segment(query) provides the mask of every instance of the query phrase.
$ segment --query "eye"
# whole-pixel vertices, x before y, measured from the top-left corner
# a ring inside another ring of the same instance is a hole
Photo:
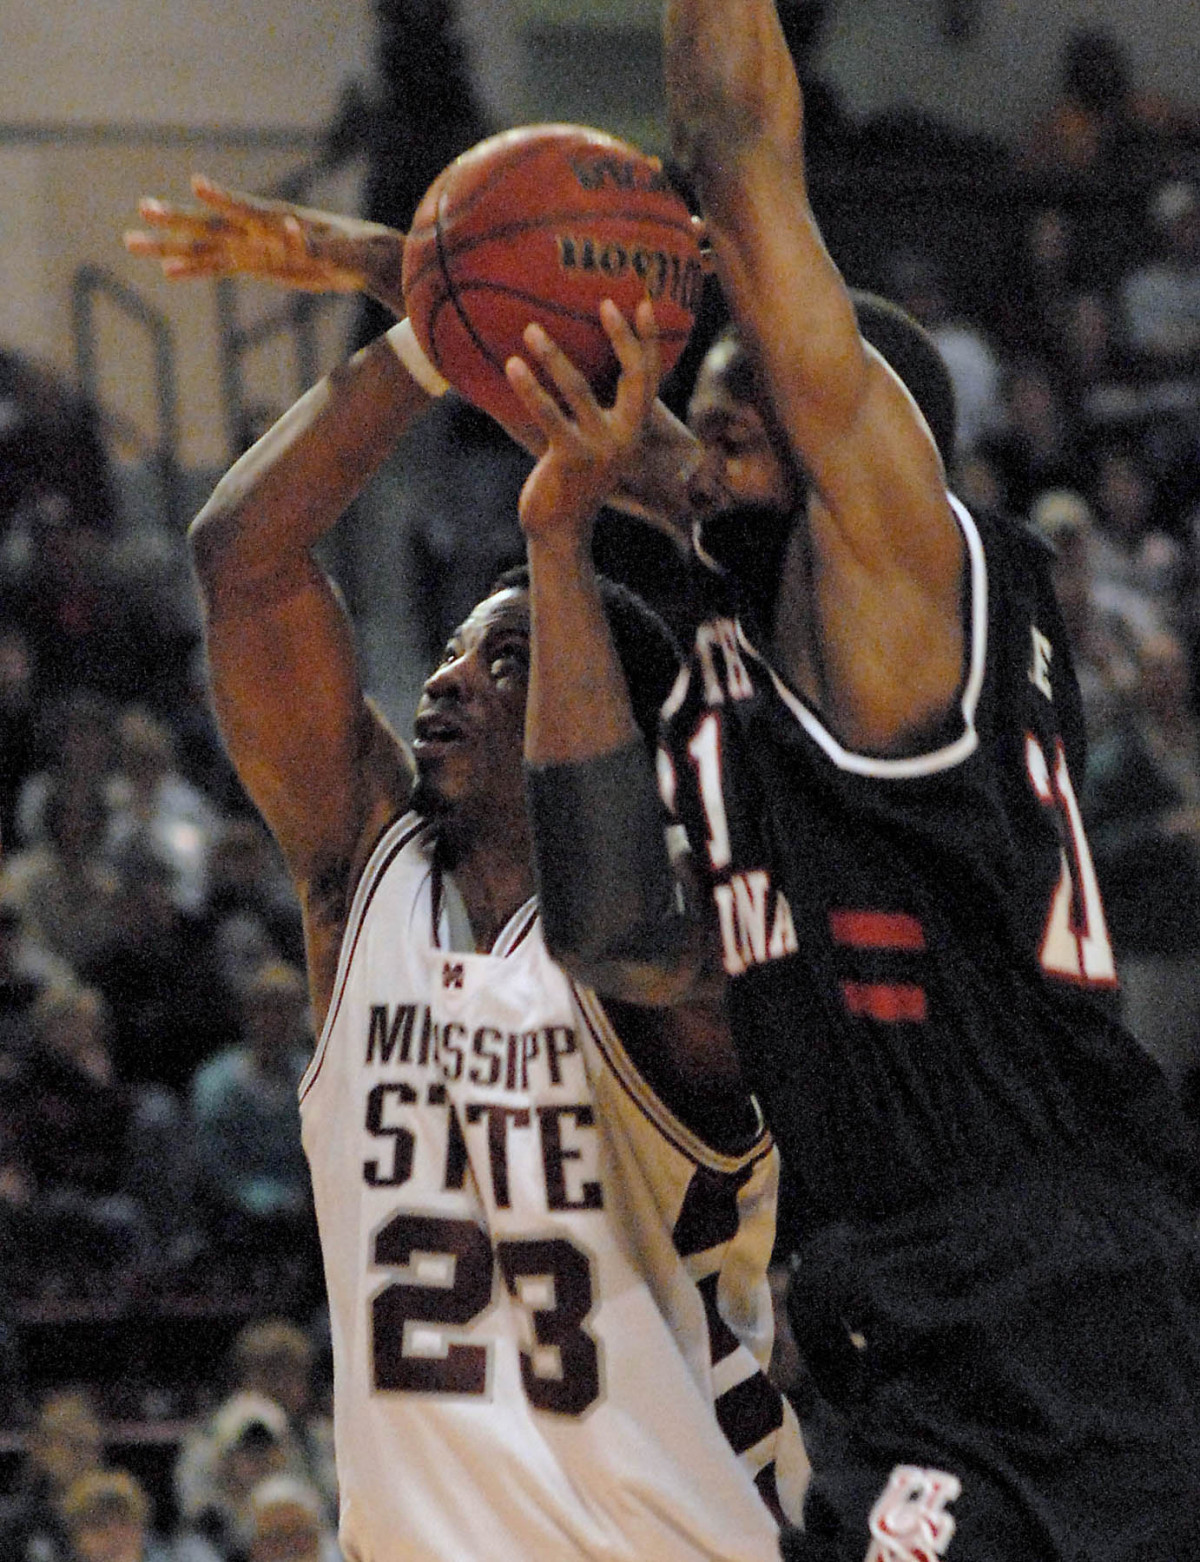
[[[489,663],[489,671],[492,678],[497,681],[510,676],[525,676],[528,668],[528,647],[525,641],[504,644],[491,649]]]

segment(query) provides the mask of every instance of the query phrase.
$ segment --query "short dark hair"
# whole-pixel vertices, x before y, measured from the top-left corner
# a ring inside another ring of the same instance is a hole
[[[850,294],[861,335],[883,356],[911,393],[928,424],[944,464],[949,466],[954,454],[957,413],[953,383],[948,368],[933,338],[910,314],[894,302],[872,293],[854,288]],[[736,322],[728,321],[717,334],[713,346],[728,343],[739,349],[731,358],[722,378],[732,397],[761,406],[767,400],[754,359]]]
[[[667,625],[643,598],[621,583],[602,575],[598,581],[606,618],[626,681],[636,724],[649,746],[657,746],[660,712],[676,680],[682,660],[679,647]],[[528,565],[521,564],[503,572],[493,583],[489,595],[505,589],[529,590],[530,579]]]
[[[912,395],[929,426],[944,464],[950,466],[954,453],[957,412],[953,382],[942,354],[930,334],[906,311],[894,302],[869,292],[852,290],[851,295],[861,334],[886,360]]]

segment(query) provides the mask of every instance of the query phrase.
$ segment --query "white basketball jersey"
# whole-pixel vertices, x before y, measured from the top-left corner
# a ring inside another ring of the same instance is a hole
[[[331,1314],[342,1547],[349,1562],[701,1562],[765,1562],[778,1556],[775,1510],[796,1516],[803,1459],[794,1415],[763,1374],[773,1331],[765,1273],[773,1236],[778,1157],[765,1133],[747,1154],[727,1158],[708,1149],[658,1102],[632,1067],[593,994],[578,995],[545,950],[533,901],[512,918],[490,955],[450,951],[430,828],[410,814],[388,829],[364,871],[346,928],[331,1010],[300,1092],[303,1139],[312,1170]]]

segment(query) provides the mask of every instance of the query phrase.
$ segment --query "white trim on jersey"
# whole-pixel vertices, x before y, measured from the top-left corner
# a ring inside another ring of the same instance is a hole
[[[728,1154],[716,1150],[678,1119],[648,1085],[621,1042],[599,998],[590,988],[572,983],[575,998],[590,1035],[623,1090],[657,1130],[679,1153],[696,1163],[723,1174],[734,1174],[753,1164],[773,1149],[773,1139],[764,1124],[758,1102],[752,1097],[759,1129],[752,1144],[742,1153]]]
[[[532,896],[514,912],[494,943],[491,953],[494,957],[502,958],[511,955],[530,934],[537,924],[540,915],[536,897]]]
[[[667,722],[674,716],[682,705],[690,683],[690,664],[685,660],[678,673],[672,688],[660,711],[660,721]]]
[[[330,1004],[311,1059],[299,1085],[298,1093],[301,1103],[314,1083],[321,1067],[342,1000],[352,960],[371,899],[387,868],[396,855],[423,831],[429,828],[428,822],[409,810],[385,829],[367,861],[357,885],[343,934]]]
[[[947,495],[967,545],[971,577],[971,638],[970,665],[960,704],[964,728],[959,737],[949,744],[927,753],[896,759],[859,754],[842,746],[807,705],[783,682],[764,655],[749,642],[740,619],[737,624],[738,639],[743,649],[765,668],[779,696],[806,731],[840,770],[886,780],[900,780],[942,772],[964,762],[979,747],[975,716],[984,680],[986,661],[988,609],[988,584],[986,560],[981,537],[967,509],[952,495]]]

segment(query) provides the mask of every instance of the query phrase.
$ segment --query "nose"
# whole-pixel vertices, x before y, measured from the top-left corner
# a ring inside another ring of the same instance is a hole
[[[468,695],[474,674],[478,671],[478,657],[472,649],[462,652],[443,662],[429,674],[423,686],[425,697],[431,700],[462,700]]]

